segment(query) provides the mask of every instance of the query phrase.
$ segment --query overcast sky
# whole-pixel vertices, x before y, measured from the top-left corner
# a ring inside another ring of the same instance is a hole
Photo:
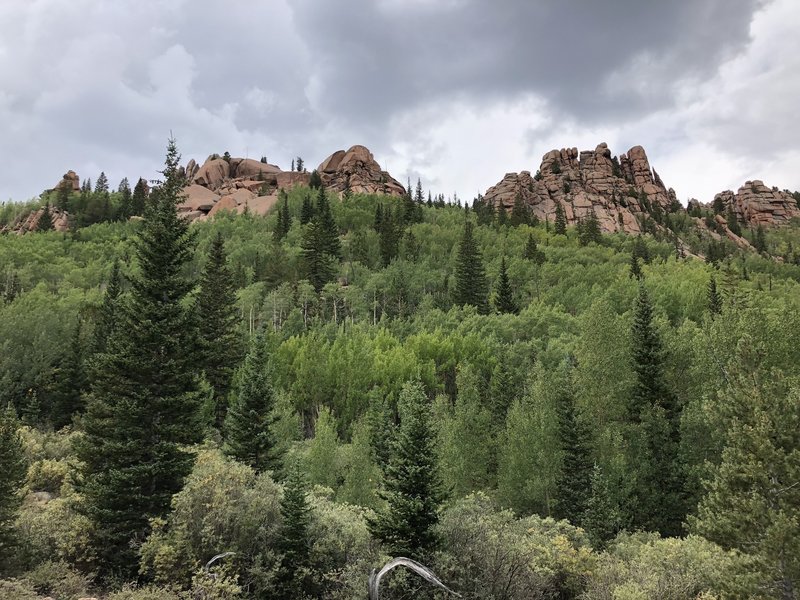
[[[0,200],[30,198],[56,183],[68,168],[94,180],[103,169],[114,186],[123,176],[152,178],[162,162],[167,138],[172,130],[184,158],[201,161],[214,152],[268,159],[285,169],[297,154],[313,167],[335,150],[363,143],[398,180],[421,177],[425,188],[470,199],[512,171],[535,170],[548,149],[566,147],[591,149],[604,140],[616,155],[637,144],[644,146],[654,167],[683,202],[692,196],[709,202],[715,193],[755,178],[783,188],[800,189],[800,2],[796,0],[336,0],[29,0],[0,2]]]

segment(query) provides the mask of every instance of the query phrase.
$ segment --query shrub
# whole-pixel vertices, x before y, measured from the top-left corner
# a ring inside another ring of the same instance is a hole
[[[76,571],[63,561],[47,561],[25,574],[24,578],[38,593],[49,596],[57,600],[76,600],[81,597],[87,596],[87,590],[89,586],[90,578]]]

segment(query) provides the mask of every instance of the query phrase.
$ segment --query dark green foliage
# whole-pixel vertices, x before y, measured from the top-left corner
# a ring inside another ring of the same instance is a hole
[[[57,190],[56,205],[57,208],[62,211],[70,211],[70,200],[72,189],[72,183],[65,177],[59,185]]]
[[[280,566],[277,575],[278,599],[291,600],[313,596],[312,582],[310,576],[310,555],[311,547],[309,535],[310,517],[310,508],[307,498],[307,485],[297,464],[290,469],[285,485],[280,507],[282,519],[278,548],[281,554]]]
[[[179,174],[179,157],[174,141],[170,139],[164,172],[165,180],[157,190],[157,200],[149,210],[135,241],[135,252],[140,274],[131,280],[132,290],[128,301],[119,304],[119,325],[112,330],[105,352],[97,358],[84,425],[85,433],[76,443],[77,457],[82,461],[80,487],[85,502],[84,509],[95,526],[94,542],[98,552],[98,566],[103,574],[132,574],[136,572],[136,555],[131,543],[142,540],[149,530],[149,519],[166,515],[173,494],[180,490],[185,476],[190,472],[193,458],[184,445],[199,441],[202,430],[199,418],[200,397],[194,366],[194,339],[191,316],[185,300],[193,285],[184,274],[185,266],[191,258],[194,244],[186,223],[177,214],[176,207],[183,182]]]
[[[544,263],[546,259],[544,254],[538,247],[537,243],[532,233],[528,235],[524,252],[524,258],[531,261],[535,264],[540,265]]]
[[[726,219],[727,225],[731,232],[738,236],[742,236],[742,231],[737,217],[732,207],[728,207],[726,214]]]
[[[681,523],[686,513],[683,503],[683,486],[678,459],[679,425],[680,416],[674,395],[667,387],[664,375],[664,358],[660,337],[653,323],[653,309],[644,283],[639,283],[639,292],[634,311],[634,320],[632,330],[632,365],[635,377],[627,418],[638,428],[637,441],[632,446],[631,464],[636,465],[635,484],[631,505],[631,511],[634,525],[650,530],[658,531],[664,535],[680,535],[682,528]]]
[[[708,288],[708,308],[712,316],[722,313],[723,303],[722,297],[717,289],[716,280],[713,274],[709,281]]]
[[[496,207],[496,216],[495,218],[497,226],[502,229],[508,225],[508,214],[505,207],[502,202],[499,202]]]
[[[320,187],[317,196],[317,203],[315,213],[315,217],[318,221],[321,227],[324,241],[323,245],[325,253],[336,259],[341,258],[341,243],[339,237],[339,230],[335,220],[332,214],[328,198],[323,187]]]
[[[379,247],[381,263],[385,268],[399,255],[399,244],[402,233],[401,225],[392,213],[387,209],[383,214],[379,234]]]
[[[277,222],[273,234],[273,238],[278,242],[285,238],[291,228],[292,218],[289,207],[288,200],[288,196],[284,190],[281,190],[279,194],[279,199],[280,203],[277,212]]]
[[[588,245],[590,243],[600,243],[602,240],[602,234],[598,220],[594,209],[592,209],[586,219],[581,222],[581,228],[579,234],[579,243],[584,246]]]
[[[149,195],[149,188],[146,181],[144,179],[140,178],[134,188],[131,203],[131,214],[140,216],[144,214],[145,209]]]
[[[375,207],[375,212],[373,222],[373,228],[376,232],[380,232],[382,228],[383,224],[383,206],[381,203],[377,203]]]
[[[296,171],[299,172],[303,172],[305,169],[304,164],[304,160],[299,156],[294,160]]]
[[[323,187],[322,180],[320,175],[316,168],[310,173],[309,184],[309,188],[315,189]]]
[[[51,212],[49,203],[46,203],[44,208],[38,220],[37,225],[37,231],[44,232],[52,230],[54,226]]]
[[[306,227],[303,238],[302,247],[302,253],[306,278],[309,280],[317,294],[321,291],[325,284],[332,280],[335,274],[333,257],[327,252],[329,239],[319,219],[315,217]]]
[[[519,308],[514,299],[513,294],[506,267],[504,256],[501,260],[501,265],[497,281],[495,285],[494,304],[496,310],[501,313],[510,313],[514,314],[518,312]]]
[[[635,236],[633,243],[632,250],[632,254],[636,257],[641,260],[646,264],[649,264],[651,260],[649,249],[642,236]]]
[[[562,171],[560,163],[556,159],[551,165],[551,172],[554,174],[560,174]]]
[[[92,354],[101,354],[105,352],[107,344],[119,316],[119,298],[122,291],[122,284],[119,263],[116,259],[113,264],[110,276],[107,283],[102,304],[99,309],[95,323],[91,347]]]
[[[725,210],[725,206],[722,196],[718,195],[714,198],[712,206],[714,214],[722,214]]]
[[[404,556],[424,562],[431,558],[439,543],[435,528],[439,519],[439,508],[443,498],[436,467],[434,443],[435,437],[430,425],[429,407],[421,384],[409,382],[403,387],[399,402],[400,425],[392,444],[391,458],[385,472],[385,491],[380,495],[387,501],[387,507],[368,523],[372,534],[383,542],[386,552],[393,556]]]
[[[588,533],[593,546],[597,549],[601,549],[622,530],[624,524],[622,512],[619,506],[615,501],[607,479],[600,466],[595,464],[592,470],[589,488],[589,494],[582,520],[581,525]]]
[[[488,312],[487,285],[481,254],[474,236],[474,226],[470,220],[466,220],[459,248],[455,270],[455,279],[454,302],[458,305],[471,305],[477,307],[480,313]]]
[[[559,516],[577,525],[582,524],[591,491],[591,482],[593,466],[591,456],[591,441],[589,432],[577,411],[571,379],[571,375],[568,371],[563,379],[563,385],[557,397],[558,425],[558,436],[563,454],[563,458],[557,487],[558,491],[557,508]]]
[[[529,208],[523,199],[521,193],[518,192],[515,196],[515,198],[511,213],[510,224],[515,227],[521,225],[531,223],[531,216]]]
[[[227,263],[222,233],[218,232],[211,245],[200,281],[200,287],[197,298],[196,311],[198,322],[198,349],[196,367],[202,371],[213,392],[214,425],[221,429],[225,416],[232,375],[242,356],[242,345],[237,326],[239,320],[237,312],[235,286]]]
[[[642,280],[644,276],[639,262],[639,258],[634,254],[632,254],[630,259],[629,276],[638,280]]]
[[[765,234],[763,226],[759,224],[755,232],[753,244],[757,252],[764,253],[768,251],[767,246]]]
[[[133,213],[132,196],[132,192],[127,178],[123,178],[118,187],[119,201],[117,212],[117,219],[122,220],[127,220]]]
[[[300,218],[300,222],[303,226],[307,224],[314,218],[315,214],[314,205],[310,195],[306,194],[303,199],[303,200]],[[320,185],[320,189],[322,189]]]
[[[82,322],[79,318],[76,323],[70,343],[53,374],[53,384],[50,391],[51,409],[51,420],[54,428],[58,429],[71,423],[72,416],[83,411],[83,395],[87,388],[87,377],[82,334]]]
[[[275,421],[273,413],[275,401],[268,363],[268,345],[265,337],[260,334],[255,336],[243,364],[237,374],[229,408],[225,420],[225,452],[259,472],[270,470],[277,471],[280,465],[276,451],[275,435],[273,429]]]
[[[9,574],[10,568],[15,562],[15,550],[17,543],[13,529],[13,523],[22,500],[21,489],[25,479],[26,469],[22,440],[18,432],[20,424],[13,409],[9,405],[0,414],[0,576]]]
[[[556,235],[566,235],[566,216],[563,207],[560,202],[556,201],[555,214],[554,231]]]

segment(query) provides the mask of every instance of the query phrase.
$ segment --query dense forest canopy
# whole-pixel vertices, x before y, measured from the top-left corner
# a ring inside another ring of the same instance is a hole
[[[364,598],[368,573],[392,556],[405,555],[429,565],[451,588],[469,598],[797,598],[800,581],[800,272],[794,249],[800,246],[799,225],[744,233],[762,252],[747,251],[703,238],[682,215],[666,215],[666,225],[642,236],[600,235],[589,223],[577,228],[492,211],[478,199],[469,207],[414,197],[330,193],[321,187],[295,186],[267,216],[225,214],[187,226],[174,212],[181,181],[176,149],[170,146],[162,182],[134,209],[130,188],[90,190],[43,201],[83,209],[72,231],[0,235],[0,390],[0,492],[0,598],[75,598],[91,589],[117,600],[200,598]],[[408,574],[388,575],[385,597],[423,597],[428,588]],[[213,555],[233,551],[209,573],[201,568]],[[4,205],[0,221],[8,222],[26,207]],[[674,243],[677,234],[695,251],[688,256]]]

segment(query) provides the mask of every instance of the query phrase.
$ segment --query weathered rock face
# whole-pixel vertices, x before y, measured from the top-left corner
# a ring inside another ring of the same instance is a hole
[[[354,193],[377,194],[385,194],[399,196],[405,194],[405,188],[387,172],[382,170],[370,151],[365,146],[357,145],[346,151],[340,150],[335,152],[323,161],[317,169],[325,187],[341,192],[349,188]]]
[[[3,228],[0,233],[11,233],[21,234],[37,231],[39,220],[45,209],[41,208],[30,213],[24,218],[17,222]],[[53,228],[55,231],[64,232],[69,230],[70,222],[70,216],[66,211],[62,211],[50,205],[51,216],[53,223]]]
[[[553,150],[544,155],[537,175],[533,178],[528,171],[506,174],[501,182],[487,190],[484,200],[494,206],[501,203],[510,211],[518,195],[528,205],[539,220],[554,222],[557,203],[563,207],[568,224],[572,224],[594,212],[604,232],[623,232],[636,234],[641,232],[641,219],[655,208],[664,211],[680,210],[674,191],[666,188],[657,173],[651,168],[644,150],[638,145],[615,160],[606,144],[602,143],[592,151],[578,152],[577,148]]]
[[[760,180],[746,182],[735,195],[732,191],[727,190],[716,195],[713,204],[721,200],[726,210],[731,207],[739,221],[750,227],[783,225],[793,218],[800,217],[800,209],[796,200],[791,194],[774,188],[769,188]]]
[[[75,192],[80,191],[80,180],[77,174],[73,170],[69,170],[68,172],[63,175],[62,180],[57,183],[52,189],[51,191],[56,191],[65,187],[67,187],[70,191]]]

